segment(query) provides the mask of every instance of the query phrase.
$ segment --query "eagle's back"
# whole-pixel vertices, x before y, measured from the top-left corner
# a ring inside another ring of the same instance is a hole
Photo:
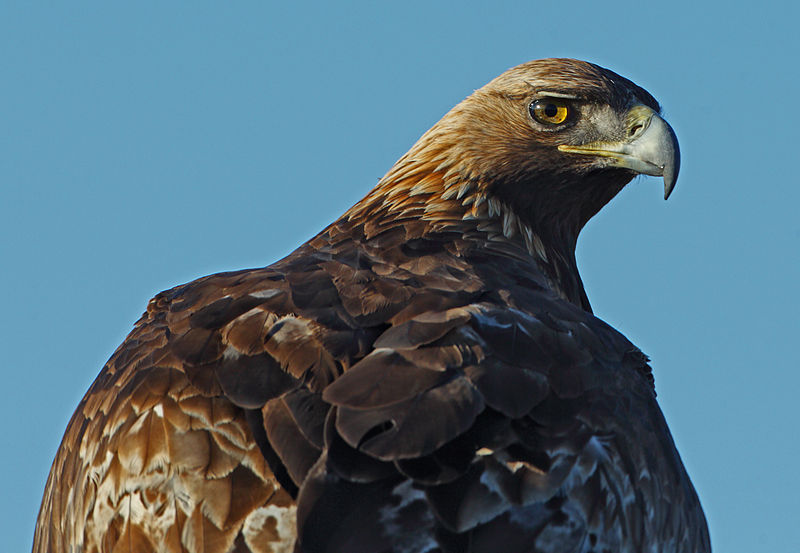
[[[431,232],[410,219],[386,228],[371,228],[368,222],[335,224],[293,254],[268,268],[213,275],[159,294],[105,366],[75,412],[51,470],[34,541],[34,552],[307,552],[470,552],[709,551],[703,514],[656,402],[647,358],[625,338],[586,311],[562,299],[530,257],[476,225]]]

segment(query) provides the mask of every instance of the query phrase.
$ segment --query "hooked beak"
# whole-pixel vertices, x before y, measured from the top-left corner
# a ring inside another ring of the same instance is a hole
[[[639,104],[629,110],[625,123],[626,138],[619,141],[599,141],[581,145],[558,145],[560,151],[608,158],[612,166],[629,169],[638,173],[655,176],[664,176],[664,200],[668,198],[675,186],[680,166],[680,152],[676,135],[668,123],[649,107]]]

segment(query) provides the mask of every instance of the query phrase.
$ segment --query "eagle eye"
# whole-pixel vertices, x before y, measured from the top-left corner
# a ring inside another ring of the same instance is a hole
[[[556,98],[544,98],[533,101],[529,107],[531,115],[535,120],[543,124],[550,125],[557,125],[565,122],[569,116],[571,111],[569,105],[563,100]]]

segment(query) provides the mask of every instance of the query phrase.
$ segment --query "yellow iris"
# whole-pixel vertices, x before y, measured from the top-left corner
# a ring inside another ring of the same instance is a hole
[[[569,114],[569,107],[566,102],[555,98],[547,98],[537,100],[531,105],[530,110],[533,117],[540,123],[554,125],[563,123],[567,118]]]

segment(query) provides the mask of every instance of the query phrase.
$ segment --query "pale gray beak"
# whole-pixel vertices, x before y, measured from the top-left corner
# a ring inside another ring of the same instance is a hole
[[[649,107],[640,104],[633,107],[628,111],[625,122],[626,138],[620,141],[600,141],[582,145],[559,145],[558,150],[565,152],[604,157],[610,160],[612,166],[626,168],[641,174],[664,177],[664,199],[668,198],[675,186],[680,166],[680,151],[676,135],[668,123]]]

